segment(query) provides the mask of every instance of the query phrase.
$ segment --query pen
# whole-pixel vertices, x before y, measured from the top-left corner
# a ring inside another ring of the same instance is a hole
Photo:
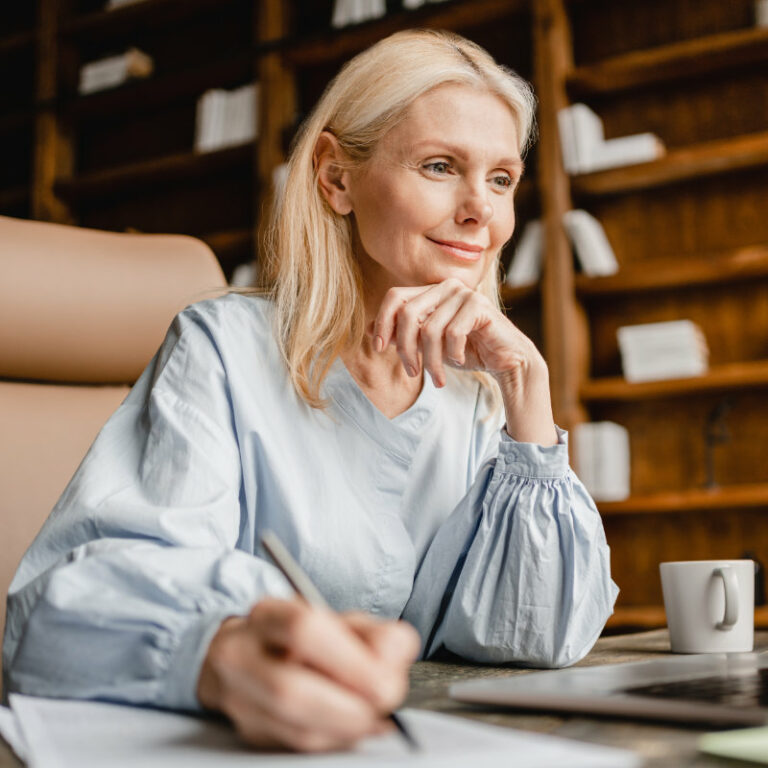
[[[261,543],[267,553],[299,596],[312,606],[326,608],[330,610],[330,606],[319,591],[289,552],[274,532],[267,530],[261,537]],[[420,749],[418,743],[402,721],[395,713],[390,713],[389,718],[407,743],[410,749],[415,751]]]

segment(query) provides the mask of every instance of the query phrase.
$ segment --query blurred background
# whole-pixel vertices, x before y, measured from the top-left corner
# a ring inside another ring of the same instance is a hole
[[[762,565],[768,561],[768,0],[217,0],[32,0],[4,5],[0,28],[0,215],[124,232],[190,234],[210,245],[230,282],[248,284],[259,265],[258,234],[296,129],[345,60],[400,28],[427,27],[453,30],[483,45],[496,59],[532,81],[539,100],[537,141],[526,159],[527,171],[517,194],[517,232],[503,254],[499,292],[510,316],[541,348],[549,364],[557,422],[570,430],[574,466],[597,500],[612,551],[612,570],[622,593],[607,632],[665,625],[658,571],[659,561],[750,557],[758,561],[756,624],[768,627]]]

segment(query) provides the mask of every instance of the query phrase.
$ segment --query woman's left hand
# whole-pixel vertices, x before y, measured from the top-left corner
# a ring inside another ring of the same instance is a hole
[[[373,334],[374,349],[381,352],[393,343],[409,376],[419,376],[422,366],[430,374],[436,386],[441,388],[446,382],[445,365],[465,370],[484,371],[494,376],[500,387],[506,411],[508,434],[519,441],[553,445],[559,442],[553,421],[546,363],[532,341],[526,336],[482,294],[468,287],[458,279],[450,279],[430,286],[392,288],[386,294],[374,323]]]

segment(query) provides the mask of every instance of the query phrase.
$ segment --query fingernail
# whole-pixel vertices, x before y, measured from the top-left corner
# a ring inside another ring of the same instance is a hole
[[[457,367],[462,367],[462,363],[458,360],[454,358],[449,357],[448,360],[451,364]]]
[[[410,377],[414,377],[417,375],[417,371],[415,367],[409,364],[406,368],[407,372]]]
[[[384,340],[380,335],[376,335],[374,339],[374,348],[376,352],[382,352],[384,348]]]

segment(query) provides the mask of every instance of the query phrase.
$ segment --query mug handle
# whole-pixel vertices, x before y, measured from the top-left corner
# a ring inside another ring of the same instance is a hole
[[[727,631],[731,630],[738,620],[739,615],[738,594],[738,581],[734,569],[728,566],[724,566],[715,569],[712,575],[719,576],[723,579],[725,594],[725,608],[723,620],[716,625],[717,630]]]

